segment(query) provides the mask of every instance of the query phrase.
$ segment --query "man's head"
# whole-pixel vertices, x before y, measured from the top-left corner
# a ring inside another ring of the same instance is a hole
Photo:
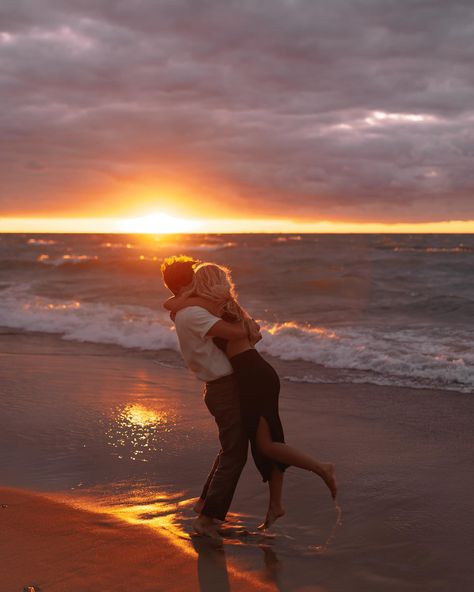
[[[176,295],[179,294],[180,290],[192,282],[194,275],[194,266],[200,262],[186,256],[174,256],[165,259],[161,266],[161,270],[164,282],[168,289]]]

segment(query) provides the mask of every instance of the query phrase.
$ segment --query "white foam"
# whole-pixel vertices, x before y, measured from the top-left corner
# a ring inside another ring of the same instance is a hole
[[[345,381],[443,388],[470,391],[474,390],[474,338],[468,329],[448,327],[425,327],[406,329],[384,329],[369,327],[336,328],[303,326],[296,323],[272,324],[262,322],[263,339],[258,347],[262,352],[286,360],[299,360],[333,369],[352,370],[361,372],[342,372]],[[136,306],[49,299],[31,294],[29,285],[5,288],[1,293],[0,306],[0,325],[11,328],[60,334],[65,339],[86,342],[117,344],[123,347],[156,350],[170,349],[179,351],[174,327],[165,311]],[[313,371],[306,371],[303,377],[287,377],[291,380],[330,382],[325,378],[316,378]]]
[[[43,264],[48,265],[59,266],[67,264],[74,264],[81,263],[98,260],[98,256],[94,255],[72,254],[65,254],[55,258],[52,258],[47,254],[42,253],[37,257],[37,261]]]
[[[365,327],[329,329],[322,327],[307,327],[292,323],[263,325],[264,338],[259,346],[262,351],[285,360],[301,360],[321,365],[327,368],[363,370],[374,373],[372,382],[397,384],[409,382],[414,385],[459,388],[459,390],[472,390],[474,386],[474,344],[471,333],[467,330],[458,329],[455,336],[452,327],[440,328],[422,328],[401,330],[391,329],[384,330]],[[360,381],[368,381],[367,377]]]
[[[42,246],[49,245],[53,245],[57,244],[57,241],[49,239],[31,238],[25,242],[29,245]]]
[[[28,287],[24,285],[3,290],[0,308],[0,325],[7,327],[49,333],[61,334],[65,339],[84,342],[116,344],[124,347],[156,350],[167,349],[178,350],[178,343],[174,328],[166,313],[161,311],[153,311],[147,307],[124,305],[113,305],[97,303],[82,303],[78,301],[50,299],[29,294]]]

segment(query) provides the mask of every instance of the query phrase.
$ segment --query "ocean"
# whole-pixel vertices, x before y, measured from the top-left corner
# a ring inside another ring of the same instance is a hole
[[[472,411],[474,376],[473,285],[474,241],[472,236],[449,235],[194,235],[175,237],[108,235],[0,235],[0,485],[44,493],[64,505],[93,512],[90,519],[103,533],[102,511],[131,525],[147,526],[166,538],[196,574],[195,590],[229,590],[235,573],[247,579],[247,590],[408,592],[472,589],[471,524],[466,517],[473,490]],[[161,283],[160,262],[171,254],[182,254],[227,265],[232,270],[242,304],[262,323],[263,339],[257,346],[282,377],[279,407],[287,442],[321,461],[334,462],[338,483],[338,507],[334,506],[325,484],[315,474],[292,467],[285,472],[284,503],[287,513],[268,534],[257,529],[268,505],[268,489],[249,458],[238,485],[227,521],[222,526],[224,546],[217,550],[193,533],[193,505],[219,449],[215,423],[202,400],[200,383],[183,367],[173,326],[161,303],[170,295]],[[55,560],[50,579],[36,580],[41,589],[60,589],[89,572],[99,581],[93,557],[102,558],[95,534],[80,552],[95,552],[79,572]],[[9,543],[9,573],[26,584],[26,570],[10,567],[15,558],[23,562],[25,545]],[[18,502],[3,500],[1,513],[19,535],[14,518]],[[157,582],[145,572],[143,590],[152,589]],[[39,533],[22,532],[27,549]],[[79,553],[61,533],[63,548]]]
[[[48,235],[4,234],[0,236],[0,324],[3,332],[36,332],[56,334],[65,340],[118,345],[128,349],[153,351],[158,364],[181,366],[174,326],[161,304],[169,295],[161,282],[160,264],[165,257],[179,253],[230,267],[241,302],[261,324],[263,339],[257,347],[264,354],[286,361],[284,380],[314,383],[329,382],[366,383],[472,392],[474,385],[474,235],[185,235],[181,236],[117,235]]]

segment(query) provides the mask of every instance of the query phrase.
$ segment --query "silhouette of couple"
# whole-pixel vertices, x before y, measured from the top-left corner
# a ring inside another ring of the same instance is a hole
[[[255,350],[255,345],[261,338],[260,327],[239,304],[230,272],[227,268],[213,263],[200,263],[188,257],[179,256],[166,259],[161,267],[164,283],[174,295],[164,303],[174,321],[182,355],[187,366],[205,385],[204,400],[217,425],[221,448],[194,509],[198,515],[193,524],[196,533],[221,541],[216,522],[225,520],[242,470],[246,462],[249,440],[254,461],[263,479],[269,486],[269,501],[266,516],[260,528],[267,529],[285,513],[282,503],[284,471],[290,465],[313,472],[324,480],[334,499],[337,491],[334,464],[321,462],[285,443],[283,429],[278,410],[280,383],[276,370]]]

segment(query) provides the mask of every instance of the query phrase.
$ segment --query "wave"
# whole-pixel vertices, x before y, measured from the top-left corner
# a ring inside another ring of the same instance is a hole
[[[26,244],[31,245],[40,246],[53,245],[57,244],[57,241],[50,239],[31,238],[26,241]]]
[[[272,243],[278,243],[276,244],[286,243],[290,241],[301,241],[302,237],[299,235],[295,236],[280,236],[276,237],[271,240]]]
[[[392,249],[395,252],[412,252],[435,253],[470,253],[474,252],[474,249],[471,247],[463,245],[458,246],[449,248],[445,247],[396,247]]]
[[[135,249],[138,247],[136,246],[131,243],[109,242],[103,242],[105,243],[100,243],[100,247],[104,248],[115,249]]]
[[[433,387],[471,392],[474,388],[474,344],[472,334],[467,327],[420,327],[408,329],[383,329],[372,327],[336,327],[307,326],[291,322],[276,324],[261,321],[263,338],[258,347],[260,351],[283,360],[307,362],[312,369],[316,365],[331,369],[359,371],[359,373],[343,373],[345,382],[372,382],[378,384],[393,384],[417,387]],[[136,348],[144,350],[172,350],[179,351],[177,337],[173,326],[165,312],[140,306],[82,302],[75,300],[50,299],[31,294],[28,284],[3,289],[0,305],[0,325],[21,330],[60,334],[64,339],[77,341],[120,345],[125,348]],[[309,382],[320,381],[312,370],[301,376],[292,378]]]
[[[82,302],[75,300],[59,300],[30,295],[28,286],[23,285],[3,290],[0,306],[0,325],[6,327],[46,333],[59,334],[66,340],[119,345],[126,348],[136,348],[144,350],[158,350],[169,349],[178,350],[178,341],[173,327],[166,313],[152,310],[146,307],[126,305],[114,305]]]
[[[47,254],[42,253],[37,257],[36,261],[43,264],[57,266],[82,263],[93,261],[97,261],[99,257],[95,255],[69,254],[65,254],[61,256],[54,258]]]
[[[375,245],[376,250],[389,251],[399,253],[426,253],[430,254],[449,253],[474,253],[474,247],[463,243],[452,246],[436,246],[416,245],[412,246],[404,244],[398,244],[390,242]]]
[[[290,322],[281,324],[263,325],[263,338],[260,349],[264,352],[284,360],[300,360],[335,369],[348,369],[371,372],[371,377],[365,376],[362,382],[373,382],[383,377],[384,384],[399,384],[403,378],[404,384],[416,387],[427,386],[442,388],[452,388],[470,392],[474,387],[474,343],[471,332],[458,328],[456,336],[452,327],[440,328],[431,327],[411,329],[385,329],[366,327],[329,329],[329,328],[304,326]],[[354,376],[348,380],[353,382]]]

